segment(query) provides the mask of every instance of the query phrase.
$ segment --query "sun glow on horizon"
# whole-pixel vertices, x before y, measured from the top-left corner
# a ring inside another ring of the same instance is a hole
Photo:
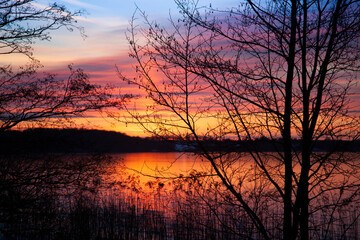
[[[89,13],[77,18],[79,26],[85,28],[86,38],[82,38],[80,33],[76,29],[72,32],[62,28],[52,33],[52,41],[40,41],[33,45],[35,59],[45,66],[40,71],[46,71],[66,77],[69,72],[67,68],[68,64],[81,68],[88,74],[92,83],[99,84],[111,84],[115,86],[115,95],[126,94],[131,94],[142,97],[133,99],[128,106],[129,110],[136,110],[140,115],[145,114],[145,110],[152,106],[152,102],[145,97],[145,93],[135,85],[129,85],[119,78],[118,70],[136,78],[135,62],[129,56],[129,45],[125,34],[129,25],[129,21],[136,8],[135,2],[139,8],[149,12],[149,16],[155,16],[155,20],[169,19],[169,8],[171,13],[179,14],[173,1],[157,0],[156,4],[143,0],[134,1],[130,0],[124,1],[106,0],[101,3],[80,0],[64,0],[63,3],[71,9],[85,8]],[[79,118],[73,118],[75,123],[81,127],[94,128],[122,132],[131,136],[150,136],[150,134],[137,125],[126,121],[129,115],[121,108],[118,112],[120,122],[110,118],[104,113],[91,113]],[[203,133],[217,124],[215,114],[218,109],[214,107],[202,118],[198,118],[196,124]],[[10,64],[18,66],[27,64],[30,60],[25,56],[18,54],[12,54],[0,59],[2,65]],[[355,87],[355,92],[352,98],[352,111],[359,113],[360,109],[359,101],[360,95],[359,87]],[[231,5],[234,1],[222,1],[218,0],[212,5]],[[192,100],[195,107],[201,96],[194,96]],[[156,76],[159,82],[166,80],[163,76]],[[164,120],[170,116],[160,110],[160,115],[164,114]],[[44,0],[39,0],[39,6],[46,4]],[[206,5],[210,2],[203,0],[200,4]]]

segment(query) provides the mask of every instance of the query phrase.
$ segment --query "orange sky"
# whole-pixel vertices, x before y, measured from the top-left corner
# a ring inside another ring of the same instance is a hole
[[[33,49],[33,55],[45,67],[41,70],[62,75],[68,74],[68,70],[67,65],[71,64],[75,67],[83,68],[85,72],[89,74],[91,83],[109,83],[122,88],[122,93],[137,93],[137,89],[122,83],[117,75],[115,64],[123,71],[130,74],[133,70],[128,53],[129,48],[125,34],[129,26],[129,22],[137,6],[145,11],[155,19],[160,22],[164,22],[168,19],[170,10],[172,16],[179,13],[173,0],[124,0],[120,1],[116,0],[104,0],[100,2],[91,0],[58,0],[57,3],[64,4],[70,11],[81,10],[85,12],[83,16],[77,18],[78,26],[84,27],[86,36],[85,38],[81,36],[80,32],[76,30],[72,31],[61,29],[51,33],[52,41],[39,41],[32,45]],[[90,112],[88,118],[79,120],[80,127],[96,128],[101,129],[120,131],[129,135],[146,136],[143,130],[136,126],[130,126],[110,119],[106,119],[98,113]],[[19,54],[11,54],[13,55],[0,56],[0,65],[7,65],[11,64],[15,67],[25,65],[29,60],[26,56]],[[35,0],[34,5],[40,7],[48,5],[48,0]],[[222,6],[226,3],[231,4],[232,0],[216,0],[211,3]],[[203,5],[209,5],[209,0],[201,0],[199,3]]]
[[[130,75],[134,74],[133,63],[128,54],[129,47],[125,35],[126,30],[129,26],[129,20],[134,12],[135,8],[135,4],[146,11],[151,18],[163,23],[168,19],[170,9],[171,15],[178,14],[178,10],[172,0],[155,0],[150,2],[146,0],[126,0],[122,1],[110,0],[105,0],[100,2],[88,0],[64,0],[59,2],[64,4],[72,10],[77,9],[85,9],[87,13],[82,17],[78,18],[79,25],[85,27],[86,38],[82,38],[78,31],[69,32],[63,28],[51,34],[53,39],[49,42],[39,42],[33,45],[34,53],[34,57],[39,60],[44,66],[44,71],[54,72],[61,75],[68,73],[67,65],[72,63],[76,67],[83,68],[90,78],[93,83],[110,83],[122,90],[121,93],[125,93],[140,94],[137,88],[121,82],[116,71],[116,66],[122,71]],[[106,114],[102,114],[95,112],[89,112],[87,118],[83,118],[78,121],[80,127],[84,127],[119,131],[129,135],[142,136],[148,135],[139,127],[134,125],[127,125],[112,119],[106,118]],[[10,64],[17,66],[24,64],[28,61],[27,57],[18,54],[16,55],[1,56],[0,60],[0,64]],[[199,5],[207,5],[211,2],[214,7],[234,6],[234,1],[230,0],[218,0],[212,1],[202,0]],[[354,111],[359,111],[360,105],[359,86],[353,91],[357,94],[353,97]],[[146,100],[136,100],[137,107],[146,105]],[[47,0],[38,0],[37,3],[46,5]]]

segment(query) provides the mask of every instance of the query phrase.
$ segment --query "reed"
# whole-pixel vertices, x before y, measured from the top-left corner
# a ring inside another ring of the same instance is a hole
[[[21,185],[13,188],[13,193],[9,190],[0,192],[2,197],[14,200],[6,205],[3,200],[0,210],[0,239],[13,239],[22,240],[37,239],[42,240],[79,239],[110,240],[114,239],[186,240],[225,239],[229,240],[242,239],[262,239],[243,208],[221,192],[221,186],[213,182],[200,181],[197,177],[184,179],[166,180],[154,179],[143,184],[136,175],[124,174],[121,178],[112,183],[99,179],[99,174],[89,175],[85,178],[78,178],[65,186],[59,179],[47,186],[42,182],[16,182]],[[311,239],[359,239],[358,230],[360,226],[358,206],[344,205],[333,212],[331,208],[318,209],[317,213],[311,216]],[[266,224],[266,229],[274,239],[282,239],[280,216],[283,214],[277,205],[265,204],[263,200],[257,209],[258,213]],[[1,175],[3,183],[5,175]]]

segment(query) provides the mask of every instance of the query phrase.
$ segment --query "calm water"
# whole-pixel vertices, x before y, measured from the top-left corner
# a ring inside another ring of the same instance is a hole
[[[129,173],[138,173],[144,182],[145,181],[150,180],[155,177],[164,178],[172,178],[177,177],[180,175],[188,175],[192,170],[203,171],[207,170],[209,168],[209,164],[208,164],[200,158],[190,153],[177,153],[137,153],[115,154],[111,155],[114,161],[114,165],[112,167],[116,168],[120,172],[125,169],[127,169]]]
[[[190,153],[128,153],[105,156],[62,156],[2,159],[0,176],[1,180],[0,230],[10,232],[17,239],[222,239],[239,239],[239,236],[247,236],[255,239],[259,238],[253,225],[243,209],[213,174],[208,162]],[[360,211],[359,190],[351,192],[346,189],[328,191],[323,189],[347,181],[359,181],[356,156],[351,155],[343,158],[355,159],[355,166],[344,160],[344,169],[337,166],[333,171],[334,177],[326,178],[327,182],[314,186],[312,196],[322,195],[311,202],[310,210],[314,211],[311,217],[311,235],[313,239],[339,239],[344,232],[347,239],[357,239],[358,233]],[[235,189],[244,193],[245,199],[263,221],[274,238],[281,238],[282,208],[278,195],[271,184],[258,168],[254,167],[250,155],[241,153],[232,155],[228,158],[224,156],[216,160],[222,166],[221,171],[226,172]],[[265,156],[266,163],[271,167],[272,174],[281,181],[281,173],[282,165],[277,162],[274,156]],[[327,171],[335,164],[331,163],[323,171]],[[4,239],[0,233],[0,239]]]
[[[247,217],[243,210],[228,192],[219,183],[219,179],[215,177],[204,177],[199,180],[177,180],[178,176],[188,176],[192,174],[201,172],[212,173],[210,163],[192,154],[176,153],[131,153],[112,155],[114,162],[111,168],[116,170],[110,179],[120,178],[129,174],[137,178],[136,187],[132,188],[130,194],[134,194],[135,188],[136,196],[155,210],[164,211],[168,216],[173,217],[179,206],[185,209],[186,214],[198,214],[202,219],[211,216],[210,222],[219,217],[230,226],[238,231],[239,221],[246,221]],[[360,215],[359,208],[359,187],[347,192],[345,188],[338,190],[325,190],[338,186],[347,181],[359,184],[358,154],[349,153],[341,157],[344,165],[343,167],[334,165],[335,159],[312,179],[316,184],[309,186],[313,190],[309,197],[315,197],[310,204],[311,218],[312,238],[317,239],[327,238],[334,239],[346,237],[350,239],[358,239],[357,229],[360,227],[358,219]],[[279,197],[271,184],[253,164],[252,159],[248,154],[239,154],[239,156],[232,155],[233,160],[224,158],[220,160],[224,166],[223,171],[227,173],[236,189],[245,193],[246,199],[264,221],[275,237],[280,237],[282,206],[279,201]],[[267,164],[273,168],[272,174],[277,178],[281,178],[279,171],[282,167],[273,156],[268,156]],[[218,210],[216,218],[211,212],[210,208]],[[327,172],[332,169],[333,177],[328,177]],[[325,181],[315,182],[326,175]],[[295,159],[295,170],[299,169]],[[254,227],[249,224],[243,229]],[[200,212],[194,213],[195,209],[199,209]],[[335,204],[338,208],[334,208]]]
[[[110,155],[112,162],[102,167],[106,170],[103,176],[103,182],[104,186],[110,185],[111,187],[104,187],[101,194],[110,198],[121,195],[122,198],[136,198],[141,199],[142,204],[154,204],[154,200],[158,206],[156,210],[167,212],[172,202],[181,200],[184,196],[179,190],[179,186],[184,187],[188,187],[189,181],[186,177],[190,176],[191,174],[209,171],[210,165],[205,161],[191,153],[177,153],[137,153],[115,154]],[[160,207],[159,202],[166,203],[164,206]]]

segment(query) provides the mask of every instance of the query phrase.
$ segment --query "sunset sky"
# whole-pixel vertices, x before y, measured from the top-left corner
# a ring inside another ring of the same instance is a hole
[[[83,27],[85,31],[86,37],[82,37],[78,30],[69,31],[64,28],[51,33],[52,41],[40,41],[33,45],[33,49],[34,57],[39,60],[44,66],[43,71],[59,73],[67,73],[67,64],[72,64],[76,67],[81,67],[91,77],[91,81],[95,83],[111,83],[121,87],[121,93],[136,93],[133,86],[121,83],[116,71],[116,66],[123,71],[130,74],[134,71],[131,60],[128,55],[129,47],[125,35],[126,31],[129,27],[129,22],[137,6],[148,14],[149,19],[154,20],[161,24],[166,26],[170,15],[175,18],[180,14],[173,0],[104,0],[100,1],[96,0],[62,0],[57,2],[64,5],[72,11],[80,10],[85,11],[83,15],[77,18],[79,27]],[[132,126],[99,117],[98,113],[90,113],[88,118],[81,121],[81,123],[90,128],[95,128],[119,131],[132,135],[144,136],[143,130],[136,126]],[[199,0],[198,6],[211,6],[215,8],[224,9],[237,6],[238,2],[234,0]],[[11,64],[15,66],[19,66],[26,63],[29,59],[25,56],[20,54],[13,54],[0,58],[0,64]],[[49,0],[39,0],[35,3],[44,6],[49,4]],[[356,98],[360,99],[357,93]]]
[[[173,0],[104,0],[100,1],[96,0],[64,0],[55,2],[66,5],[65,6],[72,11],[81,10],[85,12],[82,16],[78,18],[78,26],[83,27],[85,31],[86,37],[82,37],[78,30],[70,32],[65,29],[61,29],[51,33],[52,41],[39,41],[33,45],[33,49],[34,57],[39,60],[44,66],[44,71],[61,72],[67,71],[67,65],[72,63],[76,67],[81,67],[90,75],[91,81],[98,82],[110,82],[116,84],[120,83],[119,79],[116,73],[115,65],[122,69],[130,69],[128,53],[129,48],[125,36],[125,32],[129,26],[129,22],[137,6],[148,14],[149,18],[155,20],[160,23],[166,23],[169,18],[169,12],[173,17],[179,14],[176,5]],[[109,122],[102,119],[92,118],[85,124],[94,128],[100,128],[125,132],[131,135],[143,135],[141,130],[136,127],[126,127],[120,123]],[[24,64],[28,61],[28,58],[19,54],[12,54],[0,59],[0,64],[10,64],[17,66]],[[232,0],[217,0],[211,1],[212,7],[217,7],[226,8],[226,6],[236,6],[236,2]],[[209,6],[210,1],[205,0],[199,0],[199,6]],[[41,5],[48,5],[49,1],[45,0],[39,0],[35,2]],[[123,89],[123,93],[126,93],[127,89]]]

